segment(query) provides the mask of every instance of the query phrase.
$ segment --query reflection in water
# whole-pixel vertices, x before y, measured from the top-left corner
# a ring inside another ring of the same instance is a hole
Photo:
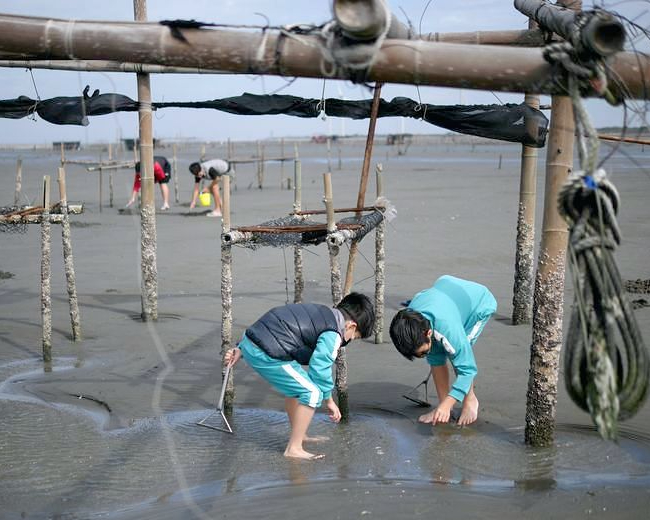
[[[309,495],[315,486],[324,486],[341,503],[357,504],[359,489],[375,494],[377,485],[396,498],[420,494],[422,490],[447,489],[454,493],[464,492],[545,491],[559,488],[586,487],[594,483],[650,484],[650,440],[647,434],[622,431],[619,445],[602,441],[591,428],[559,425],[556,446],[545,450],[524,447],[522,429],[506,430],[485,423],[462,429],[449,424],[433,429],[399,413],[373,408],[358,409],[347,425],[333,425],[323,413],[316,414],[309,434],[329,436],[318,448],[327,455],[324,461],[295,461],[282,457],[288,428],[284,412],[253,409],[236,409],[232,418],[234,436],[195,426],[206,410],[185,411],[141,420],[126,428],[103,431],[105,419],[73,404],[51,404],[34,397],[11,394],[11,383],[25,373],[0,382],[0,502],[11,514],[32,513],[28,518],[45,518],[56,515],[113,511],[112,518],[144,518],[167,509],[178,512],[179,503],[201,518],[201,511],[214,509],[229,496],[284,496],[293,488]],[[0,375],[7,376],[6,367],[0,367]]]

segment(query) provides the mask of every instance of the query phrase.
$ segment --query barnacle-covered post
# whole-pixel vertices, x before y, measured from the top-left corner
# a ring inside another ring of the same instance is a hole
[[[150,77],[148,73],[139,73],[137,75],[137,86],[139,106],[139,128],[141,171],[141,249],[141,316],[144,321],[157,320],[158,316],[157,301],[157,294],[158,290],[156,248],[157,244],[155,215],[153,141]],[[134,12],[136,21],[146,21],[146,0],[134,0]],[[137,147],[133,147],[137,162]]]
[[[386,223],[384,218],[376,227],[375,244],[375,258],[376,262],[375,273],[375,328],[374,332],[375,336],[375,344],[383,343],[384,311],[385,264],[385,233]],[[383,169],[382,164],[376,164],[376,178],[377,198],[382,197],[383,193],[382,173]]]
[[[300,243],[294,244],[294,303],[301,303],[304,288],[303,265],[303,252]],[[298,152],[297,145],[295,145],[294,176],[294,204],[293,206],[294,212],[301,211],[301,162],[298,156]]]
[[[348,385],[347,370],[346,348],[342,346],[339,350],[336,360],[336,370],[335,385],[337,392],[338,404],[342,417],[342,421],[347,421],[349,417]],[[339,245],[327,240],[330,262],[331,288],[332,297],[334,305],[338,304],[342,298],[341,276],[339,258],[338,259]],[[325,193],[324,200],[327,212],[327,230],[328,236],[337,231],[332,195],[331,173],[324,173],[324,189]]]
[[[224,356],[232,347],[232,246],[230,242],[224,239],[225,234],[229,233],[231,229],[230,210],[230,178],[227,174],[222,177],[223,186],[222,209],[221,265],[221,285],[222,319],[221,330],[222,378],[225,371],[225,363]],[[235,396],[235,392],[233,380],[233,372],[231,368],[231,376],[227,382],[226,391],[224,399],[224,410],[231,413]]]
[[[16,208],[19,206],[20,202],[22,186],[22,158],[17,159],[17,166],[15,187],[14,200],[14,205]]]
[[[530,323],[532,315],[532,308],[534,281],[534,254],[537,165],[538,154],[537,148],[523,144],[521,158],[520,183],[519,201],[517,217],[517,228],[512,320],[514,325]],[[539,109],[539,94],[526,93],[524,101],[527,105],[535,109]],[[530,19],[529,28],[533,31],[536,27],[536,23]],[[531,120],[525,117],[524,124],[528,124]]]
[[[550,131],[547,148],[543,225],[534,292],[532,343],[526,409],[525,443],[529,445],[543,447],[551,445],[554,439],[560,354],[562,344],[564,288],[568,234],[567,224],[560,214],[557,205],[559,191],[571,172],[573,164],[574,124],[571,98],[564,96],[553,96],[552,103]]]
[[[52,359],[52,340],[51,336],[52,332],[51,297],[51,233],[50,210],[50,176],[47,175],[43,177],[43,210],[41,224],[41,303],[42,325],[42,345],[43,361],[47,364],[51,363]]]
[[[62,215],[61,222],[63,255],[70,314],[73,340],[77,341],[81,340],[81,328],[75,276],[71,237],[66,188],[65,171],[63,167],[59,167],[58,172],[58,177],[61,211]]]

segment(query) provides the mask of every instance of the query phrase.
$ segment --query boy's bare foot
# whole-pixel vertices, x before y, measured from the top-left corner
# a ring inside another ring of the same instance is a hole
[[[458,420],[458,425],[463,426],[468,425],[476,421],[478,416],[479,402],[475,395],[468,395],[464,400],[460,417]]]
[[[324,458],[326,456],[323,454],[313,454],[308,452],[304,450],[292,450],[286,449],[283,456],[287,457],[294,458],[306,460],[319,460]]]
[[[315,436],[308,436],[304,437],[303,442],[324,442],[330,440],[330,437],[326,436],[323,436],[317,435]]]
[[[423,423],[429,424],[433,422],[433,417],[435,412],[435,408],[434,410],[426,414],[421,415],[418,419],[418,422]]]

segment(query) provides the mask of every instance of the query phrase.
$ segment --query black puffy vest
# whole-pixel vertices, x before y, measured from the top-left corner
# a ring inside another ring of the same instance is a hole
[[[289,304],[271,309],[246,330],[245,334],[257,346],[272,358],[286,361],[294,360],[303,365],[307,365],[316,346],[319,335],[326,331],[334,331],[344,338],[344,320],[339,312],[328,306],[317,304]],[[337,313],[340,317],[340,322],[337,318]]]

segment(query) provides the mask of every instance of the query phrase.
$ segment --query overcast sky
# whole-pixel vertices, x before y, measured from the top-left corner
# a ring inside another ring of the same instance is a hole
[[[154,114],[154,133],[157,138],[195,138],[200,140],[255,139],[309,135],[325,133],[350,134],[366,134],[367,121],[353,121],[334,118],[312,120],[285,116],[236,116],[213,110],[185,109],[162,109]],[[279,93],[319,99],[325,88],[325,96],[364,100],[372,95],[365,87],[346,82],[330,80],[300,79],[287,86],[287,80],[268,76],[159,74],[151,76],[153,101],[199,101],[239,95],[245,92],[260,94],[271,93],[285,86]],[[263,25],[265,20],[260,13],[267,17],[271,25],[298,23],[320,24],[331,19],[331,2],[325,0],[147,0],[148,19],[152,21],[180,18],[214,23]],[[389,0],[390,9],[405,23],[409,20],[422,33],[527,28],[527,19],[514,9],[512,0]],[[36,70],[0,68],[0,99],[10,99],[22,95],[44,99],[59,96],[77,96],[87,84],[103,93],[116,92],[137,99],[135,74]],[[105,141],[137,136],[137,116],[132,113],[91,117],[87,127],[53,125],[42,120],[12,120],[0,118],[0,143],[46,144],[56,140]],[[89,0],[0,0],[0,13],[71,19],[100,20],[133,20],[133,0],[110,0],[106,3]],[[386,99],[403,96],[433,104],[522,102],[522,95],[429,87],[401,85],[385,85],[381,95]],[[377,133],[409,132],[416,133],[435,133],[444,131],[415,119],[383,118],[378,121]],[[604,3],[646,27],[650,26],[649,1],[609,1]],[[603,101],[591,100],[587,105],[596,126],[622,125],[622,110],[610,107]],[[594,2],[584,2],[585,7]]]

